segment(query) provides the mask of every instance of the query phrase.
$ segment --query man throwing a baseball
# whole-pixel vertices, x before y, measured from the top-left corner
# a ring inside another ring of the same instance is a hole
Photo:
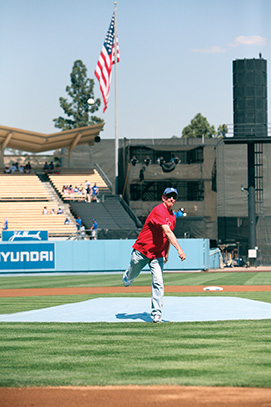
[[[167,262],[170,245],[171,244],[175,247],[181,260],[185,260],[186,256],[179,244],[173,230],[176,223],[176,218],[172,210],[178,196],[178,191],[174,188],[166,188],[162,196],[162,203],[156,206],[151,212],[147,218],[145,223],[133,247],[130,263],[128,269],[124,272],[122,281],[125,287],[130,286],[134,280],[139,274],[146,264],[148,263],[152,274],[152,286],[151,315],[154,323],[161,322],[162,318],[163,299],[164,295],[163,272],[163,265]]]

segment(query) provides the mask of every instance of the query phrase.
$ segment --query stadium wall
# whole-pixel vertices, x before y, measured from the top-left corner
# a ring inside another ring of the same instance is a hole
[[[0,243],[0,273],[35,273],[76,272],[111,272],[124,271],[129,264],[132,247],[134,240],[103,240],[89,241],[85,241],[25,242],[4,242]],[[173,270],[180,271],[206,270],[219,267],[219,254],[218,250],[210,250],[210,243],[209,239],[177,239],[188,257],[184,262],[181,262],[175,249],[171,247],[169,259],[165,266],[165,271]]]

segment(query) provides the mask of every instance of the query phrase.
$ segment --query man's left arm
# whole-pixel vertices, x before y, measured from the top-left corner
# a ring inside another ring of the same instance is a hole
[[[164,262],[165,264],[168,260],[169,252],[170,245],[170,242],[167,238],[167,241],[165,247],[165,253]]]
[[[179,244],[175,235],[171,230],[169,226],[169,225],[166,224],[161,226],[168,240],[176,249],[180,258],[182,261],[186,259],[186,255]]]

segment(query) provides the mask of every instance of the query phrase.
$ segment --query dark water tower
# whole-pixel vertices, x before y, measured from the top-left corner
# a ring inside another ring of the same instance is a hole
[[[233,91],[234,113],[234,137],[237,138],[251,140],[249,139],[255,140],[267,137],[267,61],[261,58],[259,59],[246,59],[233,61]]]
[[[267,104],[267,61],[263,59],[260,54],[259,59],[246,59],[233,61],[233,98],[234,124],[233,128],[234,132],[233,137],[229,138],[225,137],[223,142],[234,144],[247,144],[247,150],[248,188],[246,188],[248,192],[249,241],[249,251],[248,255],[253,266],[257,254],[256,247],[256,213],[260,215],[263,201],[263,165],[262,161],[263,153],[263,143],[270,142],[271,138],[268,135]]]

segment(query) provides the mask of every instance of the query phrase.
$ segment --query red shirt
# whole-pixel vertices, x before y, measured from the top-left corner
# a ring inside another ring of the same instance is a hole
[[[167,238],[161,226],[166,224],[169,225],[170,229],[173,230],[175,226],[176,222],[176,218],[172,211],[166,208],[163,203],[161,203],[153,209],[147,218],[143,227],[133,247],[136,251],[137,250],[148,258],[153,259],[165,256],[165,247],[167,240]]]

